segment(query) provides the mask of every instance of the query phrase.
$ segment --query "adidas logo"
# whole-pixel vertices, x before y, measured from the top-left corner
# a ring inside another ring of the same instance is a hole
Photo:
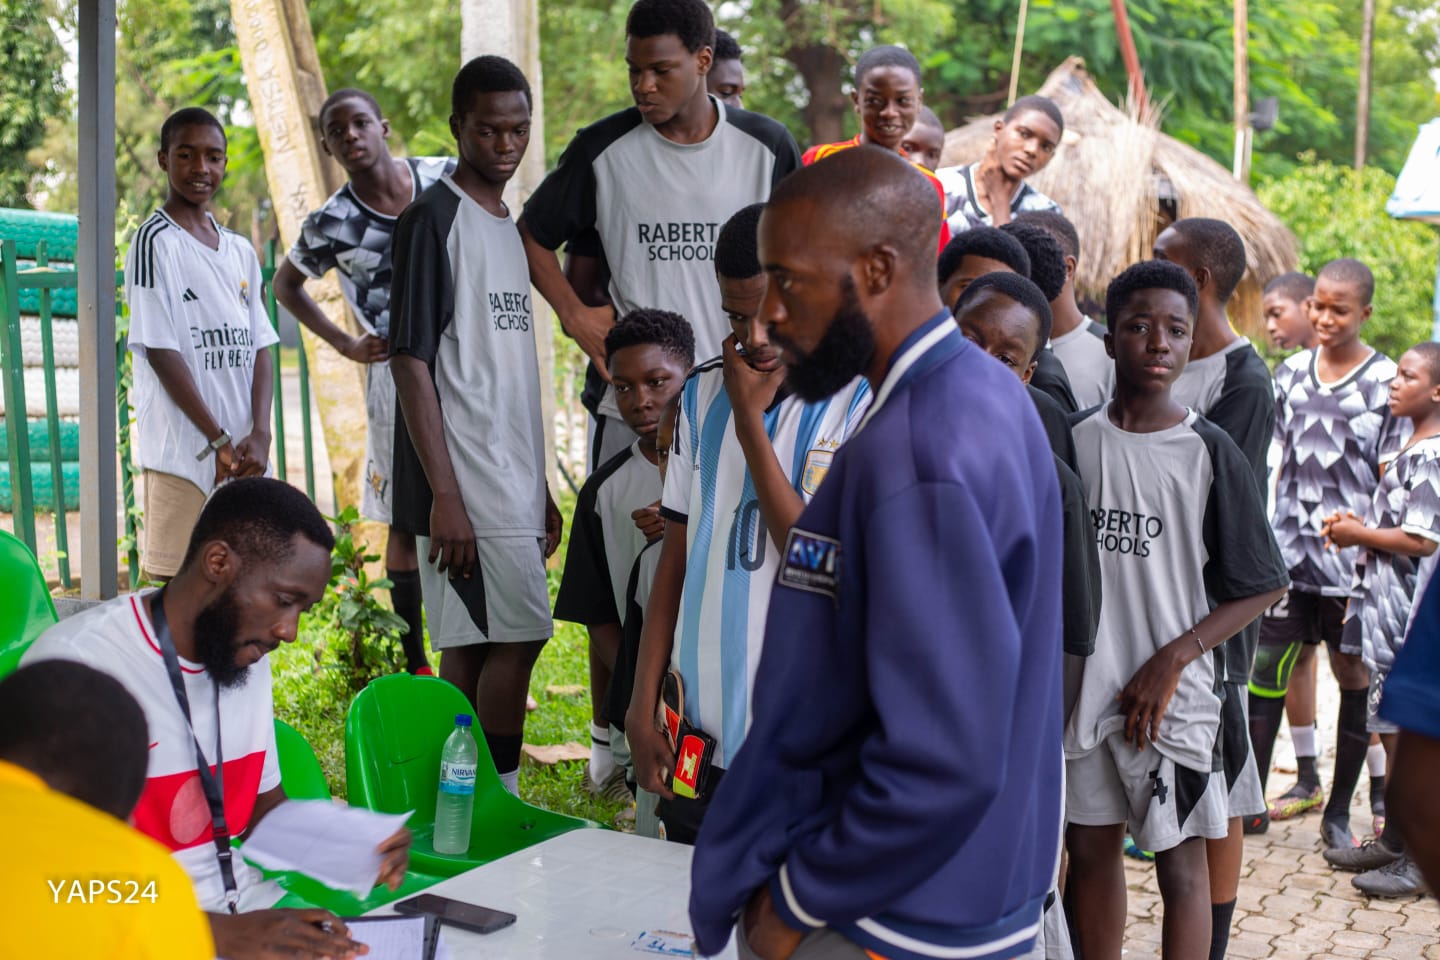
[[[182,302],[198,302],[198,297],[191,289],[187,287],[182,296]]]

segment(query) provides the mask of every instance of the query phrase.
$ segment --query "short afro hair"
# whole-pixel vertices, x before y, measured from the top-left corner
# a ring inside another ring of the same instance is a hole
[[[452,115],[457,118],[464,116],[470,108],[476,95],[487,93],[519,92],[524,95],[527,104],[533,111],[533,97],[529,83],[520,68],[506,58],[493,55],[485,55],[474,58],[465,64],[456,75],[452,87]]]
[[[1406,353],[1417,353],[1425,367],[1432,385],[1440,385],[1440,343],[1433,341],[1422,341],[1407,349]]]
[[[323,103],[318,115],[321,132],[323,137],[326,116],[331,109],[343,101],[353,99],[362,101],[370,108],[376,121],[383,119],[383,114],[377,100],[369,92],[356,88],[342,88],[330,94]]]
[[[943,123],[938,116],[930,107],[922,105],[917,113],[916,126],[924,126],[938,130],[944,135],[945,130]]]
[[[717,274],[728,279],[743,280],[758,276],[763,272],[758,257],[758,226],[765,204],[755,203],[740,209],[722,226],[715,245],[714,260]]]
[[[910,71],[914,77],[918,87],[923,85],[921,67],[916,57],[908,50],[902,47],[893,45],[884,45],[869,49],[861,54],[854,69],[853,80],[855,87],[859,89],[866,75],[876,68],[897,67]]]
[[[223,125],[216,116],[206,109],[198,107],[187,107],[176,111],[168,116],[162,124],[160,135],[160,152],[166,152],[170,147],[173,139],[180,129],[189,126],[208,126],[218,130],[228,147],[228,138]]]
[[[1021,221],[1012,221],[999,228],[1019,241],[1028,254],[1031,264],[1029,275],[1050,302],[1061,296],[1066,280],[1065,252],[1060,243],[1045,229],[1037,224]]]
[[[1315,279],[1304,273],[1296,271],[1290,271],[1272,279],[1264,287],[1263,294],[1268,295],[1272,293],[1301,304],[1313,295],[1315,283]]]
[[[1063,137],[1065,126],[1063,115],[1056,103],[1049,98],[1041,95],[1027,95],[1019,98],[1006,110],[1002,117],[1002,122],[1008,124],[1021,114],[1028,111],[1035,111],[1043,113],[1055,123],[1059,132]]]
[[[1193,279],[1185,269],[1168,261],[1150,260],[1137,263],[1129,267],[1111,281],[1107,288],[1105,302],[1107,326],[1112,328],[1121,311],[1126,307],[1135,293],[1143,289],[1168,289],[1181,293],[1185,298],[1192,322],[1198,310],[1198,290]]]
[[[997,228],[986,226],[974,226],[954,236],[941,252],[937,266],[938,282],[943,285],[960,267],[964,258],[971,255],[1004,263],[1016,273],[1028,277],[1031,269],[1030,257],[1019,240]]]
[[[0,682],[0,757],[37,775],[52,788],[125,821],[130,816],[145,786],[148,763],[148,729],[143,709],[121,683],[106,673],[75,661],[56,659],[25,665]]]
[[[202,509],[191,535],[181,571],[196,561],[205,543],[222,541],[247,563],[273,564],[287,560],[292,548],[291,540],[297,535],[330,552],[335,543],[331,528],[305,493],[282,481],[263,476],[229,481],[216,488]]]
[[[1317,280],[1326,279],[1356,286],[1363,305],[1369,305],[1373,300],[1375,284],[1373,274],[1368,266],[1359,260],[1352,258],[1340,258],[1328,262],[1318,273]]]
[[[727,60],[742,61],[743,57],[741,48],[736,39],[729,33],[723,29],[715,28],[715,40],[713,50],[713,60],[718,61]]]
[[[627,313],[608,332],[604,341],[607,365],[618,350],[639,345],[656,345],[683,364],[688,371],[694,363],[694,335],[690,323],[680,314],[658,309],[642,308]]]
[[[1244,275],[1246,268],[1246,249],[1242,238],[1232,226],[1222,220],[1200,217],[1180,219],[1170,226],[1188,241],[1191,250],[1198,261],[1198,265],[1208,270],[1215,284],[1217,299],[1222,303],[1228,301]]]
[[[1050,210],[1022,212],[1016,216],[1015,222],[1032,223],[1042,228],[1054,239],[1058,242],[1066,255],[1078,261],[1080,252],[1080,243],[1077,230],[1071,221],[1058,211]]]
[[[711,9],[704,0],[638,0],[631,7],[626,20],[625,36],[639,39],[674,34],[691,54],[697,54],[707,46],[714,51],[716,30]]]
[[[1016,302],[1028,310],[1036,322],[1037,347],[1030,360],[1036,360],[1049,341],[1053,323],[1052,311],[1040,288],[1032,281],[1016,273],[991,273],[978,278],[969,285],[958,300],[955,312],[957,319],[985,290],[991,290]]]

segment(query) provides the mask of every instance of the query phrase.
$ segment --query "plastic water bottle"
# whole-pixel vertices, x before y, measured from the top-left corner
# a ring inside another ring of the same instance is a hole
[[[470,731],[472,718],[469,714],[456,715],[456,728],[448,737],[442,749],[440,774],[433,840],[433,848],[437,853],[451,855],[464,855],[469,848],[478,755],[478,749]]]

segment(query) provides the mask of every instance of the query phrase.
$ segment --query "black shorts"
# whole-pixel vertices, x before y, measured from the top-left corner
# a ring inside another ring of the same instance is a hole
[[[1316,645],[1323,641],[1333,651],[1357,655],[1361,652],[1358,646],[1351,650],[1345,641],[1343,625],[1348,599],[1303,592],[1292,588],[1268,610],[1261,619],[1260,644],[1267,647],[1288,647],[1294,644]]]

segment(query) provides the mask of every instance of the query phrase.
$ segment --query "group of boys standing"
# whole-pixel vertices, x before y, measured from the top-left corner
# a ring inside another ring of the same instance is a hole
[[[1239,881],[1242,835],[1267,813],[1262,784],[1289,670],[1308,630],[1326,638],[1342,689],[1341,755],[1330,803],[1348,807],[1380,689],[1415,591],[1415,561],[1440,543],[1440,470],[1427,442],[1440,428],[1440,355],[1421,344],[1395,366],[1357,341],[1374,283],[1354,260],[1328,265],[1305,306],[1321,344],[1283,365],[1276,390],[1255,348],[1229,327],[1225,306],[1246,268],[1243,242],[1226,223],[1182,219],[1108,288],[1104,328],[1080,312],[1072,285],[1080,240],[1057,206],[1024,181],[1054,157],[1065,123],[1050,100],[1023,97],[1001,118],[982,161],[938,171],[937,121],[923,110],[920,64],[896,46],[867,51],[854,71],[859,136],[802,153],[779,123],[739,108],[744,81],[703,0],[639,0],[628,13],[625,53],[635,105],[580,131],[516,220],[501,196],[528,146],[532,94],[523,73],[498,56],[473,59],[455,77],[450,124],[459,158],[393,159],[380,106],[362,90],[338,90],[320,111],[321,138],[351,179],[312,216],[274,281],[278,299],[339,352],[368,366],[366,515],[392,525],[386,562],[413,672],[427,672],[420,606],[444,676],[469,696],[500,778],[515,791],[530,671],[552,629],[543,562],[559,544],[562,521],[546,486],[531,283],[592,361],[593,470],[580,495],[555,616],[589,629],[593,704],[590,790],[635,798],[636,832],[698,844],[692,909],[701,948],[717,950],[737,921],[742,957],[1066,956],[1119,957],[1125,922],[1123,835],[1155,854],[1164,904],[1166,957],[1223,957]],[[145,570],[171,577],[207,494],[225,479],[267,472],[270,370],[254,252],[205,212],[224,172],[224,130],[193,108],[167,120],[160,147],[171,198],[138,232],[127,269],[146,498]],[[1325,834],[1344,867],[1407,865],[1396,830],[1357,848],[1334,813]],[[302,285],[335,268],[365,332],[353,337],[325,319]],[[1271,434],[1281,443],[1276,545],[1264,508]],[[1056,880],[1062,822],[1070,869]]]

